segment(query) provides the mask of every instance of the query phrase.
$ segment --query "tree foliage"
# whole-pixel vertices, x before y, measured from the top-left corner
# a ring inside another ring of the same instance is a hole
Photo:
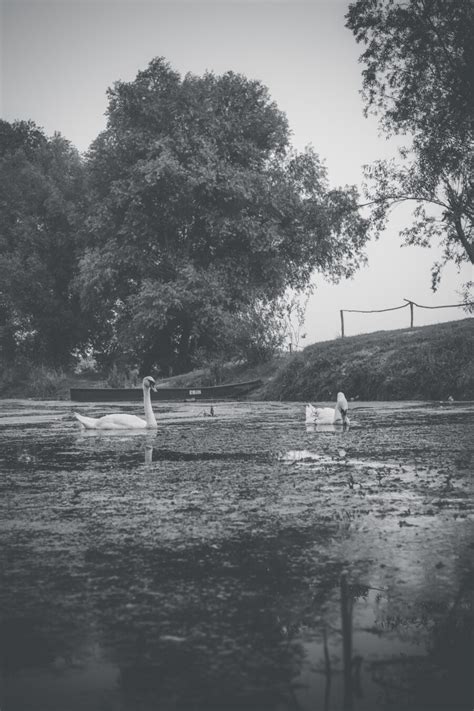
[[[106,328],[96,346],[113,359],[119,353],[146,369],[158,363],[163,367],[173,364],[180,370],[190,366],[196,353],[226,349],[238,318],[259,304],[264,305],[283,296],[287,288],[302,289],[316,268],[336,279],[353,273],[363,258],[362,249],[367,237],[367,222],[357,214],[358,193],[352,188],[329,190],[324,167],[312,149],[299,154],[291,150],[288,123],[261,83],[230,72],[218,77],[210,72],[201,77],[188,74],[183,79],[162,59],[156,59],[130,83],[118,82],[109,90],[108,125],[91,146],[88,161],[93,206],[88,221],[88,248],[82,260],[79,284],[83,304]]]
[[[23,355],[33,360],[58,365],[68,362],[72,348],[80,341],[81,325],[77,299],[73,297],[71,285],[78,258],[78,242],[81,208],[84,202],[83,168],[77,151],[60,135],[49,138],[32,122],[16,122],[12,124],[0,121],[0,181],[2,185],[2,198],[0,202],[0,350],[4,361],[11,361]]]
[[[413,201],[415,206],[413,223],[401,233],[407,244],[427,246],[437,239],[443,247],[443,256],[433,269],[433,288],[437,287],[442,266],[450,260],[459,265],[466,261],[474,262],[474,206],[473,202],[474,142],[474,5],[470,0],[411,0],[405,3],[394,0],[357,0],[350,4],[346,18],[348,27],[365,49],[360,58],[365,67],[363,71],[363,92],[366,113],[379,115],[382,129],[386,134],[411,136],[411,146],[400,150],[399,161],[378,161],[366,170],[370,183],[367,194],[374,206],[373,217],[379,228],[383,226],[391,207],[405,201]]]

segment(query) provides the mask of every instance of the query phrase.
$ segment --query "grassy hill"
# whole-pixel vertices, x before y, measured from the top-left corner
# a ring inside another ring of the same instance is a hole
[[[241,365],[227,365],[222,372],[222,383],[262,378],[264,385],[249,396],[253,400],[335,400],[337,391],[342,390],[348,397],[369,400],[446,399],[450,396],[457,400],[474,400],[474,319],[469,319],[410,329],[383,331],[313,344],[295,355],[286,354],[274,358],[271,362],[252,367]],[[162,381],[162,384],[186,386],[212,384],[207,371],[195,371]]]
[[[474,319],[469,319],[410,329],[383,331],[313,344],[299,353],[280,355],[270,362],[251,367],[241,364],[227,365],[221,369],[219,382],[245,381],[260,378],[264,385],[249,396],[251,400],[332,401],[340,389],[350,398],[369,400],[446,399],[450,396],[457,400],[474,400]],[[104,387],[113,383],[97,374],[77,375],[37,368],[19,378],[5,372],[0,375],[0,397],[35,397],[43,399],[69,399],[69,387]],[[214,384],[216,374],[205,370],[196,371],[159,381],[161,385],[200,386]],[[114,385],[130,386],[126,382]]]
[[[410,329],[383,331],[314,344],[293,356],[264,387],[260,394],[261,399],[302,401],[309,400],[333,400],[338,390],[342,390],[347,397],[369,400],[444,399],[450,396],[457,400],[474,400],[474,319],[469,319]]]

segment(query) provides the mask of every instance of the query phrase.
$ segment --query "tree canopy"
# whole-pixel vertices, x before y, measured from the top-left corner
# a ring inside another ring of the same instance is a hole
[[[79,246],[78,242],[81,208],[84,203],[83,167],[77,152],[59,133],[50,139],[31,121],[21,121],[11,124],[0,120],[0,181],[2,185],[2,198],[0,202],[0,352],[6,362],[25,356],[32,360],[54,364],[62,364],[68,361],[72,350],[81,339],[81,320],[78,301],[73,295],[72,282],[77,264]]]
[[[357,212],[358,195],[355,188],[329,189],[325,168],[314,151],[293,152],[286,118],[271,99],[265,85],[230,72],[218,77],[212,73],[181,78],[162,58],[157,58],[131,82],[117,82],[108,92],[107,128],[93,142],[87,158],[92,204],[87,223],[87,249],[82,260],[78,283],[83,306],[105,328],[96,332],[96,346],[111,358],[121,357],[146,369],[156,364],[188,369],[196,353],[225,350],[234,339],[237,321],[242,323],[258,302],[263,306],[281,298],[288,288],[299,289],[306,287],[315,268],[333,279],[351,275],[364,258],[362,250],[368,236],[368,223]]]
[[[474,6],[471,0],[412,0],[405,2],[390,0],[357,0],[350,4],[346,19],[348,28],[365,48],[360,58],[363,65],[363,94],[366,112],[379,116],[382,130],[389,135],[395,134],[409,137],[412,144],[400,150],[399,160],[379,161],[365,170],[370,183],[367,195],[373,206],[373,218],[379,227],[383,226],[391,207],[405,201],[412,201],[415,206],[413,223],[400,233],[407,244],[429,246],[435,239],[443,246],[443,257],[433,267],[433,288],[437,287],[442,267],[449,260],[459,265],[466,261],[474,262],[474,206],[473,202],[474,140]]]

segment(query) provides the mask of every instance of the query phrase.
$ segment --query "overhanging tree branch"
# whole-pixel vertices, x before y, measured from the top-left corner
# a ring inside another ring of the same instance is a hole
[[[400,167],[379,160],[367,176],[372,184],[365,203],[358,203],[358,208],[372,208],[370,218],[378,229],[383,225],[389,207],[412,201],[416,203],[413,225],[400,232],[412,244],[428,245],[433,239],[439,239],[443,249],[442,258],[435,266],[434,288],[438,284],[441,266],[451,259],[459,266],[464,261],[474,262],[474,247],[471,237],[474,230],[474,214],[472,174],[474,163],[474,84],[470,67],[474,53],[474,5],[466,0],[415,0],[403,4],[389,0],[354,0],[349,6],[346,25],[366,48],[360,59],[365,65],[363,72],[363,89],[366,102],[365,113],[370,108],[380,115],[382,129],[389,134],[413,134],[411,151],[400,152]],[[424,204],[441,210],[443,215],[436,217],[425,211]]]

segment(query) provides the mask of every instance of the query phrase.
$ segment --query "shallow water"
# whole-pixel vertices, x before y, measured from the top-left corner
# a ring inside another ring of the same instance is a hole
[[[214,402],[215,418],[204,403],[171,403],[154,406],[160,423],[157,433],[83,432],[73,418],[71,402],[0,401],[0,562],[2,571],[0,633],[2,676],[0,700],[1,711],[272,710],[472,709],[471,687],[474,551],[471,444],[474,404],[352,403],[350,429],[305,427],[303,403]],[[123,410],[140,414],[139,405],[73,405],[87,415]]]

